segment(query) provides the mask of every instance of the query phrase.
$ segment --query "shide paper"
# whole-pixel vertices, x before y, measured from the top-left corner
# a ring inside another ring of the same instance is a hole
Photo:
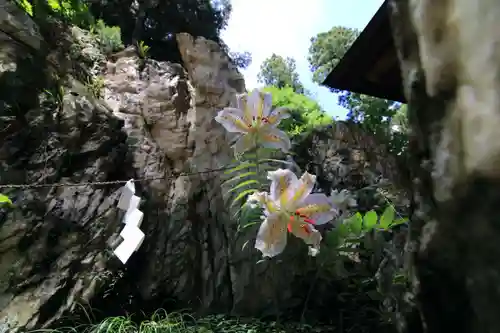
[[[138,209],[140,202],[140,197],[135,195],[135,188],[133,180],[130,180],[123,186],[121,195],[118,204],[118,208],[125,211],[125,214],[122,221],[125,225],[120,234],[123,239],[122,243],[113,252],[124,265],[127,262],[134,252],[138,250],[142,244],[145,237],[145,235],[140,229],[143,218],[143,213]]]

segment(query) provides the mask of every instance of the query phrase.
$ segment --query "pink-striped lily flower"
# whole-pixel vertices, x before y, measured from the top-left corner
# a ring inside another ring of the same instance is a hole
[[[285,108],[277,108],[272,111],[272,98],[271,94],[262,92],[255,88],[249,95],[245,94],[237,96],[237,108],[227,107],[219,111],[215,119],[220,124],[229,132],[242,134],[233,147],[237,156],[259,145],[267,148],[280,149],[286,153],[291,147],[291,143],[286,133],[277,128],[281,120],[290,117],[290,115]]]
[[[317,253],[322,238],[320,234],[313,226],[321,225],[329,222],[337,216],[338,212],[330,199],[323,193],[311,193],[317,176],[305,172],[300,179],[291,171],[287,169],[279,169],[268,173],[268,178],[272,181],[269,193],[265,192],[255,193],[248,198],[249,205],[258,205],[264,209],[263,223],[261,225],[256,238],[255,248],[262,252],[264,257],[273,257],[279,254],[285,249],[287,242],[287,231],[313,247]]]

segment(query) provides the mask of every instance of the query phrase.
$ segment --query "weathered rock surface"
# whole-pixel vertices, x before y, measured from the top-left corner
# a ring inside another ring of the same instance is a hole
[[[179,35],[179,41],[184,53],[192,63],[189,74],[179,65],[149,61],[140,69],[138,58],[124,56],[109,64],[104,78],[106,103],[94,97],[82,83],[70,78],[66,84],[60,104],[47,101],[20,114],[6,118],[5,129],[11,129],[2,139],[0,153],[2,157],[1,184],[22,184],[83,183],[147,178],[152,180],[137,183],[138,193],[145,201],[140,204],[145,216],[142,227],[147,237],[140,251],[123,267],[110,251],[116,244],[122,214],[115,207],[119,189],[124,184],[31,187],[4,190],[18,206],[12,211],[2,211],[1,233],[0,316],[6,327],[20,329],[47,326],[81,302],[104,306],[107,299],[114,299],[112,306],[126,308],[132,300],[154,301],[171,296],[196,309],[230,307],[232,294],[228,262],[229,254],[227,222],[221,198],[218,173],[209,171],[227,165],[231,155],[223,129],[213,121],[216,111],[229,104],[236,92],[244,88],[243,79],[217,51],[212,42]],[[35,37],[24,30],[35,25],[23,14],[11,6],[9,18],[21,32],[14,35]],[[17,53],[2,53],[2,75],[8,74],[4,68],[16,67]],[[11,99],[5,102],[4,116],[14,108]],[[88,54],[96,54],[90,45],[83,45]],[[14,89],[7,81],[1,90]],[[196,88],[188,81],[188,75],[193,77]],[[26,122],[21,126],[15,125],[18,118]],[[194,175],[183,176],[179,173],[189,173]],[[22,68],[28,72],[34,68]],[[11,41],[9,45],[20,46]]]
[[[412,157],[413,205],[411,230],[408,245],[408,265],[415,297],[406,299],[408,306],[400,308],[400,330],[404,332],[500,332],[500,326],[500,241],[498,210],[500,203],[499,163],[500,149],[500,32],[496,27],[500,17],[500,5],[496,0],[460,1],[428,1],[390,0],[389,4],[394,37],[402,71],[412,133],[410,144]]]
[[[103,99],[98,99],[76,73],[70,71],[67,80],[58,82],[49,95],[43,91],[49,80],[45,70],[47,58],[57,65],[58,57],[50,56],[51,49],[40,46],[49,42],[36,32],[36,25],[16,8],[1,0],[0,7],[6,8],[8,20],[0,16],[0,23],[15,27],[0,34],[0,162],[0,184],[38,184],[38,187],[1,188],[17,204],[13,210],[0,210],[0,321],[4,330],[14,332],[51,325],[80,304],[88,304],[109,314],[121,314],[122,309],[129,311],[153,311],[171,298],[179,307],[191,307],[194,311],[258,315],[276,313],[301,304],[307,296],[310,283],[303,262],[311,262],[304,245],[290,246],[280,259],[255,265],[260,258],[251,244],[242,250],[244,243],[255,238],[255,227],[238,233],[236,223],[228,218],[222,198],[220,169],[227,165],[232,157],[228,135],[213,119],[217,111],[233,102],[236,93],[246,90],[242,77],[215,43],[183,34],[177,36],[184,65],[138,59],[131,50],[126,50],[105,63]],[[329,187],[342,186],[356,188],[373,182],[372,175],[355,168],[370,168],[378,176],[392,178],[379,158],[363,157],[372,162],[354,168],[350,159],[337,160],[336,156],[356,143],[343,134],[346,128],[341,125],[311,135],[297,149],[305,154],[303,168],[318,173]],[[136,183],[137,194],[143,199],[140,208],[145,214],[141,229],[147,234],[141,249],[123,266],[111,251],[117,244],[123,214],[116,207],[120,187],[130,178],[141,180]],[[96,79],[97,67],[104,59],[85,31],[73,28],[71,40],[78,48],[79,70]],[[364,150],[378,152],[372,141]],[[79,183],[79,186],[67,186],[63,183]]]

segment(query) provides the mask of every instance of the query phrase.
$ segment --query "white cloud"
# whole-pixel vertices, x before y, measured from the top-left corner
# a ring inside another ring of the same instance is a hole
[[[298,1],[294,3],[289,0],[232,0],[233,9],[227,29],[223,33],[222,37],[233,51],[249,51],[252,55],[252,64],[243,71],[248,89],[258,85],[257,76],[261,63],[273,53],[286,57],[287,56],[293,57],[297,62],[298,72],[303,74],[308,72],[307,54],[311,37],[317,33],[315,22],[321,13],[321,6],[322,0],[309,0],[306,5]]]

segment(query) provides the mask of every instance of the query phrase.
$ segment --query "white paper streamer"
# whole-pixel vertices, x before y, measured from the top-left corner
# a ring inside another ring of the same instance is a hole
[[[138,228],[140,228],[143,218],[143,213],[139,210],[137,208],[133,208],[135,209],[128,210],[125,215],[123,219],[123,223],[127,225],[133,225],[137,227]]]
[[[126,211],[128,208],[132,197],[134,196],[135,192],[135,186],[133,182],[133,180],[130,180],[123,186],[121,195],[118,204],[118,208],[119,208]]]
[[[145,235],[140,229],[144,214],[138,209],[141,198],[135,195],[135,186],[132,178],[123,186],[121,195],[118,204],[118,208],[126,211],[122,221],[125,225],[120,234],[123,239],[122,243],[113,252],[124,265],[127,262],[134,252],[138,250],[142,244],[145,237]]]

